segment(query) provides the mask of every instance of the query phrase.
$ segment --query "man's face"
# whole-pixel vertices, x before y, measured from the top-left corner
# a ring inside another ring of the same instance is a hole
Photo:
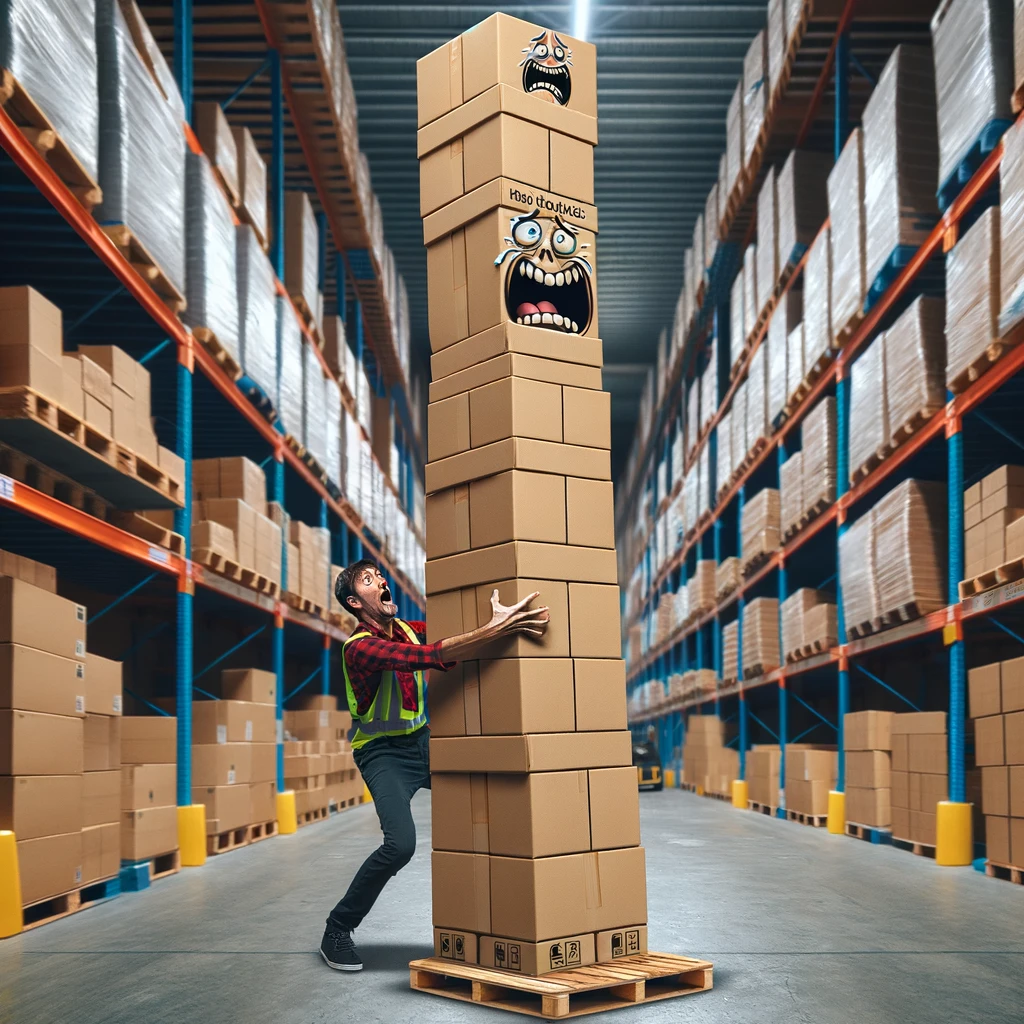
[[[399,609],[392,599],[392,594],[385,578],[376,567],[366,566],[361,571],[354,583],[354,590],[362,608],[373,618],[379,621],[386,621],[395,617]]]

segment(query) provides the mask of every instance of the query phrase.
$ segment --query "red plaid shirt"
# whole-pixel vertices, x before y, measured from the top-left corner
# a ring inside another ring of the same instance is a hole
[[[421,643],[415,644],[396,623],[390,638],[371,623],[360,621],[358,632],[368,631],[372,636],[362,637],[346,644],[344,653],[348,674],[357,703],[358,714],[362,715],[367,712],[379,689],[383,672],[389,670],[395,673],[401,690],[403,708],[412,711],[419,710],[414,671],[432,669],[447,670],[453,663],[442,662],[440,655],[440,642],[425,644],[426,623],[422,621],[405,621],[418,636]]]

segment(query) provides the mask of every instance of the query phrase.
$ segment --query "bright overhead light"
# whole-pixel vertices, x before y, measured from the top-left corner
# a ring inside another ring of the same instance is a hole
[[[573,34],[577,39],[586,40],[588,32],[591,6],[591,0],[574,0],[574,27]]]

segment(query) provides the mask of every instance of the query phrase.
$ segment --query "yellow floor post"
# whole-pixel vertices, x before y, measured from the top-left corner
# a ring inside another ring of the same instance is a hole
[[[287,790],[276,794],[276,812],[278,824],[278,832],[283,835],[294,834],[297,830],[297,816],[295,794],[294,790]]]
[[[845,793],[830,790],[828,800],[827,827],[828,833],[842,835],[846,833]]]
[[[675,769],[666,769],[664,775],[664,785],[669,788],[675,788],[676,784]]]
[[[20,933],[23,927],[22,905],[19,870],[15,832],[3,830],[0,834],[0,938],[4,938]]]
[[[368,788],[364,782],[363,799],[363,803],[372,803],[373,799],[371,794]]]
[[[732,782],[732,806],[739,809],[747,809],[749,800],[748,793],[748,785],[746,781],[741,779],[734,779]]]
[[[942,801],[937,804],[936,815],[936,864],[944,866],[969,866],[973,858],[972,805],[968,803],[956,803],[948,801]]]
[[[189,806],[178,806],[178,826],[179,846],[182,866],[203,866],[207,860],[205,806],[201,804],[194,804]]]

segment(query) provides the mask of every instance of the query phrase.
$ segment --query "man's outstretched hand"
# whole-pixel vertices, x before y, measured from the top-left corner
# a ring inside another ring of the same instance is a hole
[[[542,637],[550,622],[550,615],[548,606],[532,609],[528,607],[539,596],[539,592],[533,592],[512,606],[505,606],[500,603],[498,590],[494,589],[491,596],[492,618],[484,628],[493,631],[493,636],[501,636],[513,633],[523,633],[537,637]]]

